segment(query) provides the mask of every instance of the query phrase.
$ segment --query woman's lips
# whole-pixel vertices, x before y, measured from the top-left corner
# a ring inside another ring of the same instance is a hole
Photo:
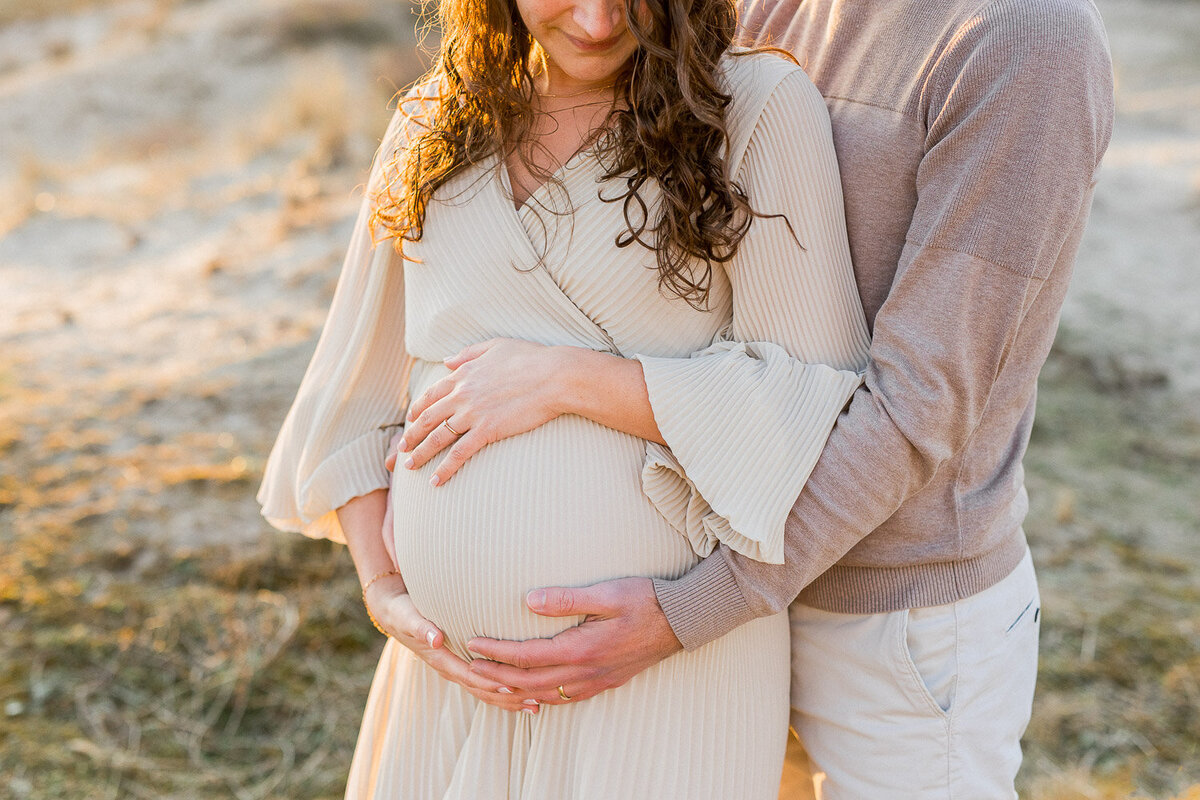
[[[613,36],[606,40],[596,41],[581,39],[575,37],[564,33],[564,36],[570,41],[573,46],[582,51],[587,52],[601,52],[610,49],[620,42],[622,35]]]

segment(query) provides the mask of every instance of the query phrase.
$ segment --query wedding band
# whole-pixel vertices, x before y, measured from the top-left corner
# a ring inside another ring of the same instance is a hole
[[[573,698],[566,694],[563,684],[557,687],[557,691],[561,699],[565,701],[569,701]]]
[[[456,437],[461,437],[463,434],[455,430],[450,424],[448,419],[441,424]]]

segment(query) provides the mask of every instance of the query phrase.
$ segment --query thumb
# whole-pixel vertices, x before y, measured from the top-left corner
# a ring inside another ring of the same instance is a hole
[[[608,610],[606,604],[601,603],[599,593],[592,587],[572,588],[551,587],[529,591],[525,600],[531,611],[543,616],[556,617],[598,615],[604,614]]]

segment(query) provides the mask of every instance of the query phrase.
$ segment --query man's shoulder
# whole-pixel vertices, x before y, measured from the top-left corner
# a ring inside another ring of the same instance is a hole
[[[927,0],[919,0],[924,5],[938,6],[951,15],[955,38],[989,42],[998,46],[1046,45],[1052,43],[1056,46],[1076,44],[1083,47],[1106,46],[1106,37],[1099,12],[1092,0],[955,0],[949,7]]]
[[[910,0],[913,7],[920,7],[927,13],[939,13],[942,26],[938,39],[918,71],[914,110],[937,113],[948,103],[951,107],[966,108],[992,95],[1000,86],[1053,87],[1085,96],[1101,106],[1107,102],[1103,97],[1112,80],[1107,38],[1098,11],[1091,0],[950,0],[951,5],[942,5],[936,0]],[[1035,103],[1036,92],[1028,98]]]

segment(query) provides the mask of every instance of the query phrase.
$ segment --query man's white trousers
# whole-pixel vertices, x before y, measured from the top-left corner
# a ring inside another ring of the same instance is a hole
[[[1032,560],[1028,553],[1015,570],[992,588],[947,605],[868,615],[836,614],[794,604],[790,610],[793,649],[792,724],[810,757],[819,800],[891,800],[896,799],[997,800],[1015,798],[1014,779],[1021,760],[1020,738],[1029,720],[1036,676],[1040,602]]]

